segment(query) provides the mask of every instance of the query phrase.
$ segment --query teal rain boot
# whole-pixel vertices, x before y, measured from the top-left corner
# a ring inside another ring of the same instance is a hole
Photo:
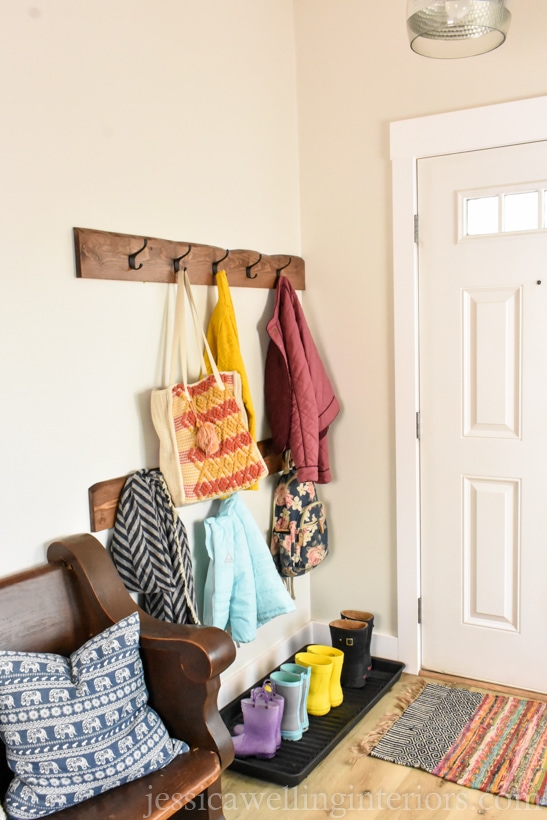
[[[301,739],[303,731],[302,722],[300,716],[301,702],[303,695],[303,677],[282,670],[271,672],[270,679],[274,682],[277,694],[283,697],[284,701],[284,706],[283,715],[281,723],[281,736],[283,740],[287,740],[296,741]]]
[[[307,701],[310,687],[311,669],[310,667],[305,667],[295,663],[288,662],[281,665],[281,671],[285,671],[303,677],[303,691],[300,706],[300,717],[302,725],[302,731],[304,732],[309,729],[309,719],[307,709]]]

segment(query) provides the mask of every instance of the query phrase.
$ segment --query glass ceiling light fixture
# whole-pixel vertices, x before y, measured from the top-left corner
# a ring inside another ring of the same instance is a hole
[[[459,58],[473,56],[485,53],[502,45],[506,38],[512,16],[506,6],[506,0],[407,0],[407,27],[411,48],[420,55],[435,58]]]

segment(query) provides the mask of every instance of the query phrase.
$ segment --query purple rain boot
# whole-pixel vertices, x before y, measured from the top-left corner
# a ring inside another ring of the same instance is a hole
[[[274,757],[277,751],[276,738],[277,727],[280,722],[279,717],[280,706],[278,701],[259,698],[245,698],[240,702],[243,714],[244,728],[243,733],[232,737],[235,756],[240,757],[254,756],[261,759],[270,759]]]
[[[273,700],[278,703],[279,707],[278,716],[278,722],[276,728],[276,749],[279,749],[281,745],[281,724],[283,716],[285,702],[282,696],[276,693],[275,683],[267,678],[260,687],[256,687],[251,690],[251,699],[255,699],[260,697],[267,700]],[[245,730],[244,724],[236,724],[232,730],[235,736],[243,734]]]

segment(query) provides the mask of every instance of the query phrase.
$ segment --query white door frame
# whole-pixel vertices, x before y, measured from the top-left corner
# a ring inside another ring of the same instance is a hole
[[[390,152],[392,164],[394,299],[395,409],[396,461],[398,653],[410,673],[418,673],[421,662],[420,630],[418,623],[418,600],[420,596],[420,518],[419,449],[416,434],[416,413],[419,408],[417,247],[414,241],[414,214],[416,214],[417,160],[421,158],[537,141],[547,139],[547,96],[395,122],[390,126]]]

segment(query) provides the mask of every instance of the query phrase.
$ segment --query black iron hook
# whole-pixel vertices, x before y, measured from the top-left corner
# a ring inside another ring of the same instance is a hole
[[[181,272],[180,271],[180,263],[182,259],[189,255],[192,249],[192,245],[190,244],[189,244],[187,252],[182,255],[179,257],[174,259],[173,262],[174,269],[175,273]]]
[[[281,273],[285,268],[289,267],[292,261],[292,257],[289,257],[289,261],[283,266],[280,268],[276,270],[276,279],[279,279]]]
[[[212,263],[212,269],[213,275],[216,275],[218,271],[218,265],[228,257],[230,251],[226,249],[226,252],[224,256],[220,259]]]
[[[144,250],[147,246],[148,242],[147,238],[144,238],[144,243],[143,247],[128,256],[129,267],[134,270],[138,270],[142,268],[143,264],[136,265],[136,256]]]
[[[262,254],[260,253],[257,261],[248,266],[246,266],[246,274],[247,278],[252,279],[257,278],[258,274],[256,273],[252,276],[250,272],[253,267],[259,264],[262,258]]]

